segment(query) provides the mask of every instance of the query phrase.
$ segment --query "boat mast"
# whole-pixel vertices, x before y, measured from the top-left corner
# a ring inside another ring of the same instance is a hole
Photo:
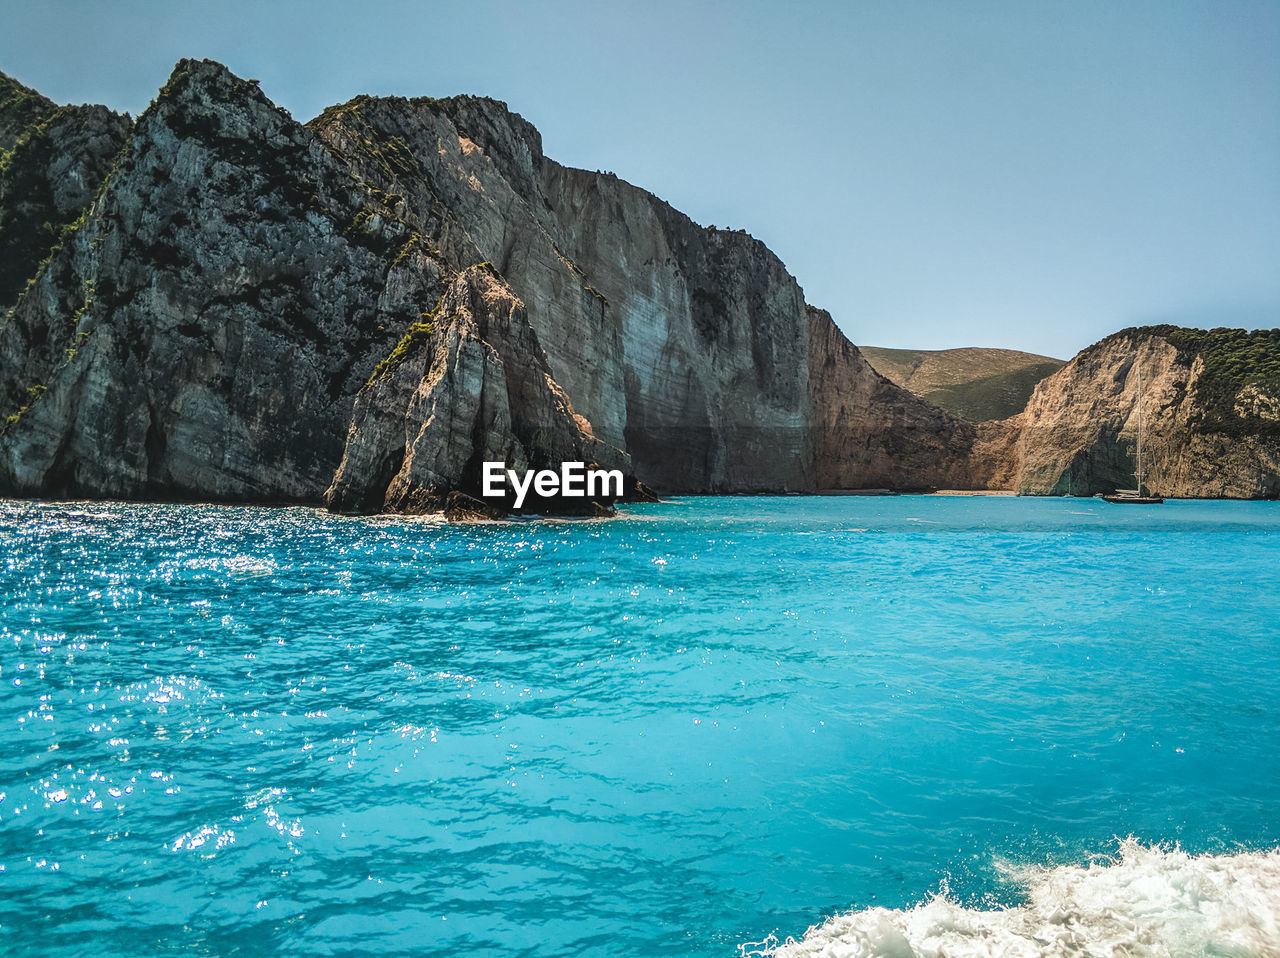
[[[1137,392],[1138,432],[1137,455],[1137,470],[1136,474],[1138,493],[1141,497],[1143,492],[1142,447],[1143,419],[1141,368],[1139,363],[1137,371]]]

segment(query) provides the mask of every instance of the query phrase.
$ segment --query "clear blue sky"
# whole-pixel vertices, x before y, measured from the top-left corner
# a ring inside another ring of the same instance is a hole
[[[1164,321],[1206,325],[1280,326],[1280,0],[921,2],[429,2],[67,2],[0,0],[0,68],[61,102],[95,101],[135,113],[144,108],[180,56],[219,58],[301,119],[359,93],[415,95],[484,94],[503,99],[541,129],[547,154],[568,165],[609,170],[667,199],[701,223],[746,229],[775,249],[815,304],[828,308],[855,343],[907,347],[1006,346],[1065,357],[1123,325]]]

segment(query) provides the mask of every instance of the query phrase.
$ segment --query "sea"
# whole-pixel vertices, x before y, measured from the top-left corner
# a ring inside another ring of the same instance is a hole
[[[309,508],[0,501],[0,952],[10,956],[258,955],[707,956],[1280,956],[1280,503],[1177,501],[1145,508],[1077,498],[903,497],[695,497],[624,507],[615,519],[451,525],[435,519],[340,517]]]

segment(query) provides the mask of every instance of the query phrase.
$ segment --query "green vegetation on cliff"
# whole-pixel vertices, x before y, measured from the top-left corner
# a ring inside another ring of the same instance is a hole
[[[1274,401],[1280,398],[1280,329],[1246,331],[1233,328],[1215,328],[1210,330],[1176,327],[1162,327],[1162,335],[1183,354],[1198,354],[1205,365],[1196,385],[1194,399],[1202,411],[1204,429],[1236,435],[1267,433],[1280,436],[1280,419],[1263,415],[1240,415],[1243,395],[1260,392]]]
[[[28,280],[34,277],[48,258],[64,227],[61,214],[54,200],[48,170],[57,158],[59,146],[48,134],[50,124],[66,112],[65,108],[40,118],[25,129],[11,149],[0,156],[0,212],[6,213],[0,226],[0,304],[8,306],[15,302]]]
[[[1190,366],[1198,356],[1204,366],[1195,384],[1192,398],[1199,418],[1192,423],[1196,431],[1234,436],[1259,435],[1280,436],[1280,328],[1252,330],[1222,327],[1204,329],[1162,324],[1124,329],[1101,341],[1098,346],[1119,340],[1150,336],[1162,337],[1178,350],[1180,361]]]
[[[54,108],[26,127],[7,152],[0,153],[0,309],[11,307],[45,267],[53,255],[84,225],[88,206],[99,191],[128,135],[129,120],[101,106],[71,106]]]
[[[418,320],[411,325],[389,355],[379,362],[366,383],[367,386],[382,377],[393,372],[417,349],[424,345],[429,341],[434,329],[434,321],[439,305],[435,309],[421,314]]]
[[[57,104],[0,71],[0,156],[9,151],[25,129],[57,110]]]

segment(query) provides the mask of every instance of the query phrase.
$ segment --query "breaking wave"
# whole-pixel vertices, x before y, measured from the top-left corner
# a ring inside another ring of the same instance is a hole
[[[910,909],[871,908],[839,915],[809,929],[800,941],[769,939],[740,946],[741,956],[852,958],[1042,958],[1104,958],[1182,958],[1188,956],[1229,956],[1233,958],[1275,958],[1280,955],[1280,851],[1191,856],[1177,847],[1146,846],[1132,838],[1121,841],[1116,855],[1082,865],[1006,867],[1002,869],[1026,891],[1026,904],[997,909],[967,908],[951,899],[945,891]]]

